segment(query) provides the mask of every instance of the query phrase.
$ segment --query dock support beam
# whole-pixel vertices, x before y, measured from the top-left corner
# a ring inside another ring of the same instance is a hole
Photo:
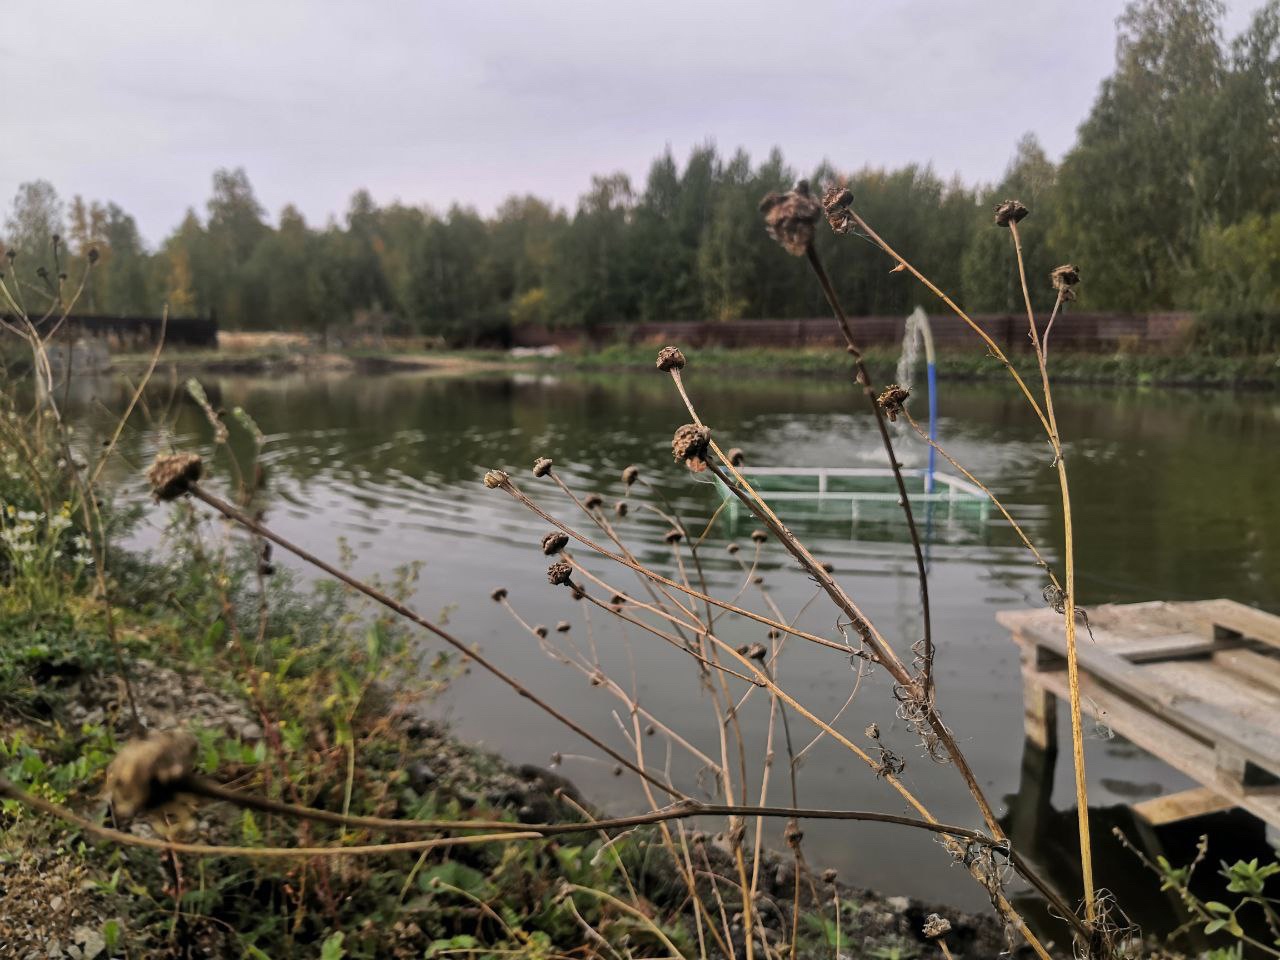
[[[1055,696],[1040,683],[1038,676],[1039,670],[1034,649],[1024,648],[1022,668],[1024,709],[1024,726],[1026,738],[1043,751],[1056,753],[1057,739],[1057,713]]]

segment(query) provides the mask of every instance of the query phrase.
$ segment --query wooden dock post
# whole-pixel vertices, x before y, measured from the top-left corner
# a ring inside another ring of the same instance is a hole
[[[1042,751],[1056,753],[1057,743],[1057,712],[1055,695],[1045,687],[1037,676],[1038,671],[1036,650],[1023,648],[1022,657],[1022,669],[1024,712],[1024,727],[1026,739]]]

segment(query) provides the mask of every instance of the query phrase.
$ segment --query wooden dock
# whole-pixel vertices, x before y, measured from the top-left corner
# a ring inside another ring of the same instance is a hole
[[[1134,808],[1154,825],[1237,806],[1280,828],[1280,618],[1226,599],[1191,602],[1155,602],[1102,606],[1088,610],[1093,639],[1081,623],[1077,632],[1077,651],[1085,725],[1107,727],[1203,785],[1199,788],[1145,802]],[[1021,648],[1027,738],[1048,751],[1056,745],[1055,698],[1068,698],[1063,616],[1050,609],[1001,612],[997,617]]]

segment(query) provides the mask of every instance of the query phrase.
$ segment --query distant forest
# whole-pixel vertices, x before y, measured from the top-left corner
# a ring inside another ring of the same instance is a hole
[[[1068,154],[1055,166],[1031,133],[1020,140],[1001,182],[977,186],[940,178],[929,166],[791,169],[777,149],[760,162],[703,145],[681,163],[668,151],[654,161],[642,186],[622,174],[595,176],[572,212],[531,196],[512,196],[488,218],[461,204],[442,211],[399,203],[381,206],[359,189],[342,219],[313,227],[290,205],[271,223],[243,169],[218,170],[202,216],[194,207],[156,250],[145,248],[133,217],[114,203],[60,198],[53,185],[41,180],[20,185],[0,238],[15,257],[0,266],[30,306],[38,302],[57,269],[76,278],[91,247],[100,258],[79,311],[116,315],[133,314],[214,315],[227,328],[332,331],[366,323],[463,343],[502,336],[516,324],[581,327],[625,321],[817,316],[825,312],[810,277],[766,237],[756,205],[767,191],[786,189],[802,174],[818,185],[845,181],[866,221],[973,311],[1017,311],[1021,301],[1006,234],[990,225],[993,204],[1012,196],[1032,210],[1022,229],[1034,279],[1067,260],[1082,267],[1082,309],[1198,311],[1280,315],[1280,0],[1266,2],[1240,37],[1225,38],[1217,0],[1138,0],[1119,19],[1116,62]],[[865,241],[820,234],[846,305],[860,314],[903,314],[926,295]],[[63,257],[56,269],[49,257],[55,233],[62,238]],[[1042,301],[1052,296],[1046,281],[1038,283]]]

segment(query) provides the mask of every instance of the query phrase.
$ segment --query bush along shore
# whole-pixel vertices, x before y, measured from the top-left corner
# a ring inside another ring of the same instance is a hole
[[[1108,354],[1069,352],[1054,353],[1051,360],[1054,382],[1104,385],[1280,389],[1280,353],[1221,355],[1190,350],[1179,354],[1131,352]],[[816,373],[838,375],[849,371],[849,361],[843,352],[829,348],[804,349],[707,347],[698,349],[699,367],[710,373],[748,371],[796,375]],[[637,370],[653,352],[651,345],[616,345],[597,350],[569,351],[553,357],[532,357],[515,362],[551,369],[610,370]],[[942,379],[1007,382],[1009,375],[1001,363],[977,350],[939,353],[938,374]],[[895,368],[901,352],[877,346],[863,351],[870,368],[887,371]],[[1024,377],[1038,378],[1035,356],[1014,354],[1009,359]]]
[[[240,794],[337,813],[398,819],[494,821],[494,833],[532,823],[583,821],[598,816],[568,781],[547,769],[511,765],[422,719],[416,706],[443,687],[458,664],[444,656],[425,663],[411,636],[332,590],[304,591],[279,572],[264,577],[262,554],[225,542],[182,504],[172,532],[182,540],[167,564],[122,554],[108,556],[110,607],[96,594],[84,560],[55,558],[40,569],[10,570],[0,601],[6,639],[0,665],[0,771],[12,790],[0,809],[1,955],[17,957],[375,957],[611,955],[614,948],[638,957],[697,953],[695,924],[652,825],[619,835],[591,829],[531,843],[494,843],[343,857],[255,857],[257,848],[359,846],[406,839],[377,829],[334,826],[204,795],[200,782],[228,783]],[[806,879],[797,956],[940,957],[924,933],[932,914],[946,921],[953,956],[992,957],[1005,946],[994,919],[847,887],[817,867]],[[105,842],[89,830],[18,802],[13,791],[74,811],[92,825],[113,823],[102,791],[112,790],[118,818],[130,774],[111,761],[148,733],[153,742],[190,750],[190,766],[163,791],[157,781],[125,829],[131,838],[218,845],[234,855],[190,854]],[[766,853],[758,950],[789,948],[793,859]],[[691,837],[709,878],[732,875],[723,837],[692,832]],[[28,509],[13,511],[10,526],[35,544],[64,526]],[[725,938],[743,956],[742,917],[725,891],[724,928],[709,944]],[[388,686],[389,675],[404,676],[412,663],[421,679],[410,688]],[[189,747],[154,736],[157,730],[191,735]],[[390,591],[407,591],[413,571],[407,571]]]

